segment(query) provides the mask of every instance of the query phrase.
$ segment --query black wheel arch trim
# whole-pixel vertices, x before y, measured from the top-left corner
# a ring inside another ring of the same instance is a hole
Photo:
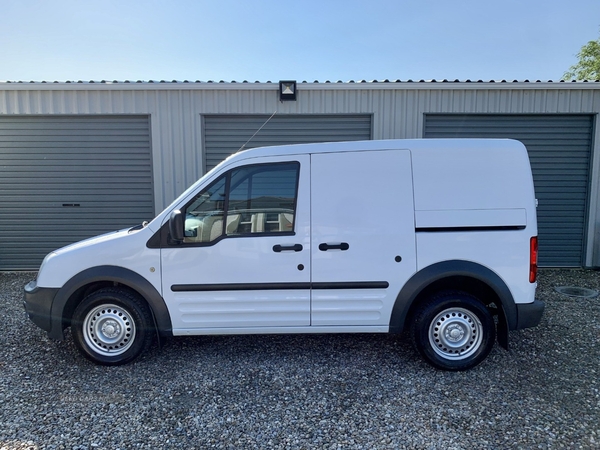
[[[398,295],[393,308],[390,320],[390,332],[399,333],[403,331],[408,314],[414,302],[422,291],[436,281],[452,277],[466,277],[475,279],[484,283],[492,289],[501,301],[497,308],[501,308],[499,320],[504,321],[498,331],[498,341],[504,347],[508,346],[507,336],[508,330],[513,330],[517,328],[517,308],[512,295],[508,287],[498,274],[486,267],[474,262],[462,260],[450,260],[433,264],[424,268],[413,275],[405,284]]]
[[[89,284],[105,282],[112,282],[124,285],[140,294],[148,303],[159,333],[165,336],[172,335],[172,323],[168,309],[161,295],[147,279],[132,270],[117,266],[106,265],[89,268],[75,275],[59,289],[52,304],[51,313],[51,329],[48,333],[49,337],[58,340],[63,339],[63,333],[66,326],[64,315],[65,309],[70,298],[80,289]]]

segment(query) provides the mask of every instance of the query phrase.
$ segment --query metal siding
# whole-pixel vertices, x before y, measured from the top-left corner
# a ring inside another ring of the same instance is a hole
[[[584,264],[583,260],[586,235],[587,210],[592,136],[592,115],[526,115],[522,116],[502,115],[427,115],[424,137],[428,138],[449,137],[486,138],[493,137],[518,139],[526,145],[531,162],[536,194],[538,199],[539,261],[541,266],[579,267]]]
[[[49,114],[142,114],[151,116],[151,136],[154,183],[155,214],[159,212],[204,172],[204,138],[201,127],[201,115],[230,114],[255,114],[270,115],[276,110],[281,114],[372,114],[372,139],[419,138],[423,136],[425,115],[453,113],[468,114],[490,113],[501,114],[597,114],[600,110],[600,83],[559,83],[469,82],[337,83],[299,83],[297,102],[278,102],[277,83],[84,83],[0,83],[0,115]],[[587,243],[585,266],[600,265],[600,232],[597,225],[600,220],[600,159],[594,156],[589,194],[590,211],[587,226]],[[593,149],[600,148],[600,132],[594,130]]]
[[[206,161],[205,168],[209,170],[231,154],[237,152],[253,135],[257,133],[244,148],[290,144],[359,140],[367,140],[371,138],[371,115],[286,115],[274,116],[267,122],[269,115],[205,115],[204,120],[204,132]]]
[[[0,270],[36,269],[48,252],[73,242],[110,231],[138,224],[153,217],[152,168],[150,153],[148,117],[132,116],[13,116],[0,118],[0,245]]]

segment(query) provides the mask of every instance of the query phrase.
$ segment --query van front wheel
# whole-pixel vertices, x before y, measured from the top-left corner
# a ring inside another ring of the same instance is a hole
[[[128,363],[134,360],[150,346],[153,336],[151,313],[143,300],[133,292],[116,288],[105,288],[92,293],[81,302],[74,311],[71,328],[75,343],[79,351],[88,359],[98,364],[107,365],[120,365]]]
[[[432,297],[423,304],[414,317],[412,325],[412,336],[416,347],[420,354],[433,366],[440,369],[456,371],[469,369],[481,363],[489,354],[494,344],[496,332],[493,316],[481,302],[471,295],[461,292],[447,292]]]

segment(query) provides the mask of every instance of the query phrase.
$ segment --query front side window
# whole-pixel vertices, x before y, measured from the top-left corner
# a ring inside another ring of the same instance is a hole
[[[200,193],[186,208],[184,213],[185,220],[184,243],[200,243],[213,241],[222,235],[222,227],[226,197],[225,192],[227,177],[223,176],[214,182]]]
[[[298,184],[299,163],[251,165],[232,170],[218,179],[200,193],[185,209],[185,222],[184,243],[206,243],[214,241],[223,236],[243,236],[264,233],[293,233]]]

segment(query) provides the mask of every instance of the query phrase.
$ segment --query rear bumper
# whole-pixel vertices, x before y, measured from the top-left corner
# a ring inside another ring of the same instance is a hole
[[[516,329],[520,329],[529,328],[537,326],[540,322],[545,308],[545,303],[539,300],[534,300],[534,302],[525,304],[516,304],[517,312],[517,320]]]
[[[29,317],[34,323],[45,331],[50,332],[52,328],[52,319],[51,314],[53,302],[56,295],[59,290],[58,288],[42,288],[37,286],[36,281],[32,281],[24,287],[24,300],[23,302],[25,310]]]

